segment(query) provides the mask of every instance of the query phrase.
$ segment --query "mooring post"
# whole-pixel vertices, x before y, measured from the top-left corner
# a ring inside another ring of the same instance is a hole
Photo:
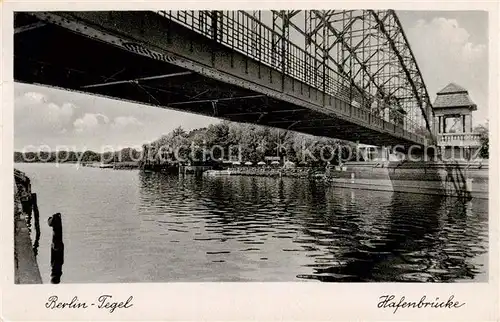
[[[48,219],[48,224],[53,230],[53,234],[51,248],[51,284],[57,284],[60,282],[60,278],[62,274],[62,268],[64,261],[64,248],[62,232],[62,221],[60,213],[56,213]]]

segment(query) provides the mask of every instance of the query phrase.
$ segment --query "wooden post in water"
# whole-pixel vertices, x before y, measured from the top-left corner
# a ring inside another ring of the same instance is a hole
[[[48,224],[53,230],[53,234],[51,248],[51,284],[57,284],[60,282],[60,278],[62,274],[62,268],[64,261],[64,248],[62,232],[62,221],[60,213],[56,213],[48,219]]]

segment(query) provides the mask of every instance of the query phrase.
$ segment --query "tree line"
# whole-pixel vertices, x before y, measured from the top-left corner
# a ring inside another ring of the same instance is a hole
[[[180,126],[167,134],[148,144],[144,144],[142,151],[131,148],[126,148],[119,151],[99,153],[92,151],[76,152],[72,151],[32,152],[14,152],[14,162],[102,162],[106,163],[117,162],[132,162],[136,161],[160,163],[165,162],[173,162],[181,160],[189,162],[234,161],[256,163],[271,158],[312,165],[318,165],[327,163],[338,164],[340,160],[344,161],[353,160],[363,160],[363,156],[352,154],[357,152],[355,143],[331,138],[319,137],[296,132],[256,125],[224,121],[207,127],[186,131]],[[489,158],[488,124],[476,127],[475,132],[481,134],[480,139],[482,146],[480,157]],[[430,134],[423,128],[421,134]]]
[[[187,131],[179,127],[164,135],[148,145],[143,145],[150,162],[174,162],[180,160],[192,162],[222,161],[235,161],[256,163],[271,158],[290,161],[296,163],[325,163],[329,161],[334,165],[341,155],[344,160],[349,157],[348,153],[353,150],[354,143],[331,138],[317,137],[296,132],[256,125],[223,121],[204,128]]]

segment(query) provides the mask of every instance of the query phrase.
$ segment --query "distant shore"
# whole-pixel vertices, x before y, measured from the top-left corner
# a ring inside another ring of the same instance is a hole
[[[57,162],[20,162],[16,161],[13,163],[20,164],[69,164],[80,165],[86,167],[102,168],[123,169],[139,169],[140,166],[138,162],[115,162],[111,163],[89,162],[79,162],[75,161]]]

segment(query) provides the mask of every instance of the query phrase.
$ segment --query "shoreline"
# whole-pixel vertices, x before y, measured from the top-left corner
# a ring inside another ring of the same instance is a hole
[[[103,164],[99,162],[90,162],[82,163],[76,162],[70,161],[72,162],[14,162],[14,164],[44,164],[67,165],[76,165],[84,167],[100,168],[105,169],[140,169],[140,165],[135,162],[127,162],[115,163]]]

